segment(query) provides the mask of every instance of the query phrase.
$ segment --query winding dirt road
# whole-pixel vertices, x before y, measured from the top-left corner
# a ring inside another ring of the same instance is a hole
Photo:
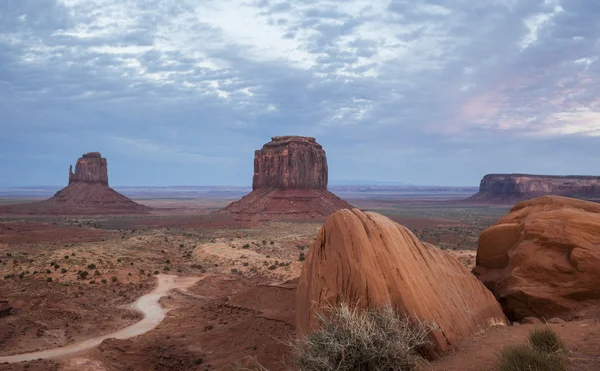
[[[162,307],[159,303],[159,299],[164,296],[172,289],[185,289],[190,287],[201,279],[200,277],[186,277],[182,278],[172,275],[158,275],[158,284],[156,288],[149,293],[138,298],[131,306],[135,310],[143,314],[144,318],[138,322],[115,332],[78,342],[66,346],[46,350],[7,356],[0,356],[0,363],[14,363],[39,359],[56,358],[69,355],[98,346],[103,341],[108,338],[125,339],[131,338],[145,333],[157,327],[165,317],[168,310]]]

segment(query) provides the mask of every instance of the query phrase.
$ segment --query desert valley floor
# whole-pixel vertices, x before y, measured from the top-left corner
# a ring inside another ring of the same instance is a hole
[[[319,219],[308,222],[239,220],[209,213],[229,203],[227,198],[157,199],[147,197],[136,201],[155,208],[151,215],[141,216],[63,217],[5,216],[0,221],[0,300],[7,300],[13,308],[12,314],[0,319],[0,370],[206,370],[251,369],[255,360],[270,370],[287,370],[288,352],[287,342],[295,333],[295,289],[304,258],[323,223]],[[357,197],[348,201],[358,208],[376,211],[411,229],[419,238],[453,254],[469,269],[473,268],[479,234],[508,212],[509,206],[471,205],[452,200],[441,202],[424,199],[408,200]],[[168,310],[166,317],[154,330],[130,339],[106,339],[97,347],[63,357],[2,364],[2,357],[60,347],[113,332],[139,321],[142,316],[129,307],[137,298],[152,291],[160,278],[170,275],[198,278],[191,287],[172,290],[160,299],[160,304]],[[502,346],[525,338],[532,324],[495,328],[463,344],[425,368],[432,370],[491,370]],[[592,318],[551,324],[568,345],[571,370],[600,370],[600,323]],[[2,199],[7,203],[16,199]]]

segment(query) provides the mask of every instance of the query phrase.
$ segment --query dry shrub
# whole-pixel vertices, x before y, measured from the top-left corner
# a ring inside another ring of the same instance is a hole
[[[347,370],[392,371],[409,371],[416,370],[427,364],[419,353],[429,342],[427,338],[433,327],[422,322],[413,320],[406,316],[397,312],[390,304],[377,308],[362,310],[357,306],[341,305],[325,307],[324,314],[317,314],[318,329],[304,337],[291,342],[295,364],[303,371],[326,371],[330,370],[343,371]]]
[[[560,351],[564,349],[564,346],[557,333],[548,326],[543,327],[545,328],[539,328],[533,329],[530,333],[528,337],[529,342],[532,347],[542,352],[549,353],[555,353]]]
[[[266,367],[261,364],[254,356],[249,356],[231,366],[232,371],[270,371]]]
[[[564,355],[564,347],[558,335],[547,326],[543,329],[535,329],[531,331],[528,337],[528,343],[506,346],[499,352],[498,371],[567,371],[566,359]]]

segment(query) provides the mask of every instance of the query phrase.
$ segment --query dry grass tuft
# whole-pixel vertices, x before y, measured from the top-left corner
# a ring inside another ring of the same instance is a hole
[[[417,370],[427,363],[418,352],[429,343],[427,338],[433,327],[398,313],[390,304],[378,308],[365,310],[345,304],[326,307],[324,313],[318,315],[318,329],[303,338],[292,341],[291,345],[296,365],[303,371],[326,371],[330,370],[343,371],[367,370],[372,371],[408,371]]]
[[[257,357],[249,356],[231,366],[231,371],[270,371],[266,367],[261,364],[256,358]]]
[[[535,329],[531,331],[528,337],[528,343],[506,346],[499,352],[498,371],[567,371],[566,359],[564,356],[564,347],[558,335],[548,327],[542,329]]]
[[[555,353],[560,351],[564,349],[564,346],[557,333],[548,326],[543,327],[545,328],[537,328],[531,331],[528,338],[529,342],[533,348],[546,353]]]

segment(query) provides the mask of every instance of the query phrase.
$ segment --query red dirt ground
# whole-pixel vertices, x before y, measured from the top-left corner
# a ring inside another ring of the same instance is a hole
[[[97,241],[113,236],[113,232],[89,228],[73,227],[62,224],[55,224],[51,222],[14,222],[0,223],[0,243],[12,244],[35,243],[82,242]]]

